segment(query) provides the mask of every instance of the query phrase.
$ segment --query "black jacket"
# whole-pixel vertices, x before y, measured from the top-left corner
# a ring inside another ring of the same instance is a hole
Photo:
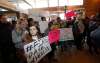
[[[10,23],[1,23],[0,21],[0,55],[2,56],[0,56],[2,59],[2,63],[10,63],[8,62],[12,63],[16,63],[16,58],[15,60],[16,56],[16,50],[12,41],[12,31],[10,25]]]
[[[1,23],[0,21],[0,47],[12,47],[13,46],[12,39],[12,34],[11,36],[12,32],[11,28],[10,23]]]

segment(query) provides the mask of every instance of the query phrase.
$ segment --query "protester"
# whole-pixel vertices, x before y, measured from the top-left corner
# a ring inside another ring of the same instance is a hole
[[[31,42],[36,41],[43,37],[41,34],[40,36],[39,29],[37,26],[32,25],[28,27],[30,28],[28,29],[29,31],[29,35],[32,39]],[[48,60],[45,59],[47,59],[46,55],[39,63],[43,63]]]
[[[81,50],[82,48],[82,42],[83,38],[84,26],[83,22],[80,15],[78,15],[74,23],[73,24],[73,31],[75,43],[77,47],[78,50]]]
[[[18,20],[15,28],[12,32],[12,38],[13,42],[15,45],[18,57],[20,57],[18,58],[22,60],[19,60],[23,63],[27,61],[26,60],[23,53],[24,53],[24,49],[23,51],[24,47],[24,41],[23,43],[24,37],[27,35],[25,34],[29,34],[28,33],[26,29],[28,25],[26,20],[24,19],[19,19],[19,22]]]
[[[1,16],[0,14],[0,61],[3,63],[18,63],[18,61],[16,55],[16,50],[12,41],[12,33],[11,35],[12,31],[11,29],[13,28],[10,26],[11,24],[7,22],[7,16],[2,14]]]
[[[48,29],[49,27],[49,31],[56,30],[56,29],[60,29],[60,21],[59,16],[57,19],[53,20],[51,22],[50,21],[48,25],[49,25]],[[50,63],[53,59],[54,61],[58,59],[55,58],[56,47],[58,44],[57,40],[55,43],[54,41],[51,45],[50,43],[52,49],[51,53],[50,51],[48,58],[49,56],[50,61],[49,61]]]
[[[92,49],[94,50],[91,49],[91,53],[95,52],[96,54],[100,54],[99,53],[98,49],[100,48],[100,15],[96,16],[97,29],[96,27],[96,29],[92,31],[90,35],[92,44],[91,48],[94,48]]]
[[[45,17],[41,17],[41,21],[39,23],[40,33],[41,31],[42,36],[46,36],[46,33],[48,32],[46,32],[48,28],[48,20],[47,22]]]
[[[66,41],[59,41],[59,43],[58,44],[61,49],[62,53],[67,47],[65,46],[67,46]],[[60,29],[63,28],[67,28],[67,21],[64,21],[59,18],[60,22]]]
[[[87,44],[89,48],[89,51],[92,55],[93,51],[92,53],[93,44],[91,40],[91,39],[90,35],[92,31],[93,31],[98,27],[96,23],[96,20],[94,15],[91,15],[91,16],[88,23],[87,32]]]

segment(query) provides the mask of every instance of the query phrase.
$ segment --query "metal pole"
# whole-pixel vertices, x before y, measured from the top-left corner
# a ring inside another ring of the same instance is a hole
[[[48,5],[48,9],[50,13],[50,0],[47,0]]]
[[[18,12],[19,8],[19,0],[17,0],[16,3],[16,9]]]
[[[49,20],[50,22],[50,0],[47,0],[48,6],[49,16],[48,14]]]
[[[36,9],[36,0],[34,0],[35,7]]]
[[[59,8],[60,10],[59,4],[59,0],[58,1],[58,7],[57,9],[58,13],[58,17],[59,15]]]

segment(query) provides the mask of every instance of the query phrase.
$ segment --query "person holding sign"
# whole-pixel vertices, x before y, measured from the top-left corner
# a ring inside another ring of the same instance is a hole
[[[37,54],[39,51],[35,50],[35,47],[37,47],[40,43],[38,42],[40,38],[43,38],[39,35],[39,28],[36,26],[35,25],[31,25],[28,27],[29,35],[27,35],[24,42],[26,42],[25,46],[26,45],[31,42],[31,43],[34,42],[33,46],[34,45],[34,48],[31,48],[31,49],[34,49],[35,52],[34,52],[34,54],[33,54],[33,52],[30,53],[30,56],[28,58],[30,58],[30,59],[27,59],[28,62],[32,60],[33,63],[35,62],[38,61],[37,55],[35,58],[33,58],[33,61],[32,58],[35,53]],[[42,62],[44,62],[43,60]],[[31,37],[29,38],[29,37]],[[29,41],[29,42],[28,42]],[[27,42],[28,42],[28,43]],[[31,46],[30,46],[31,47]],[[29,49],[28,49],[29,50]]]
[[[63,19],[60,23],[60,36],[61,34],[61,28],[67,28],[67,21],[63,21]],[[65,46],[64,46],[66,41],[61,41],[60,39],[59,44],[60,47],[62,52],[64,51]],[[64,32],[63,31],[63,33],[64,33]]]
[[[54,20],[49,23],[49,32],[48,37],[49,35],[49,40],[52,50],[49,55],[50,60],[56,60],[55,55],[56,47],[58,44],[60,36],[60,29],[59,31],[60,27],[60,21],[61,21],[60,17],[56,17],[58,18]]]
[[[41,38],[35,41],[32,41],[31,43],[24,45],[24,49],[25,55],[27,59],[27,63],[47,63],[45,61],[41,61],[47,58],[45,57],[51,50],[50,44],[49,43],[48,36],[45,37]]]

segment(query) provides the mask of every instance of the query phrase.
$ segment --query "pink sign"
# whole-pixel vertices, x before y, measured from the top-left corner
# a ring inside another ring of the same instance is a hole
[[[65,18],[70,21],[71,21],[71,17],[77,16],[76,15],[76,13],[74,11],[70,10],[65,13]]]
[[[55,30],[50,31],[48,35],[50,44],[55,43],[53,42],[58,42],[60,38],[60,30],[57,29]]]

